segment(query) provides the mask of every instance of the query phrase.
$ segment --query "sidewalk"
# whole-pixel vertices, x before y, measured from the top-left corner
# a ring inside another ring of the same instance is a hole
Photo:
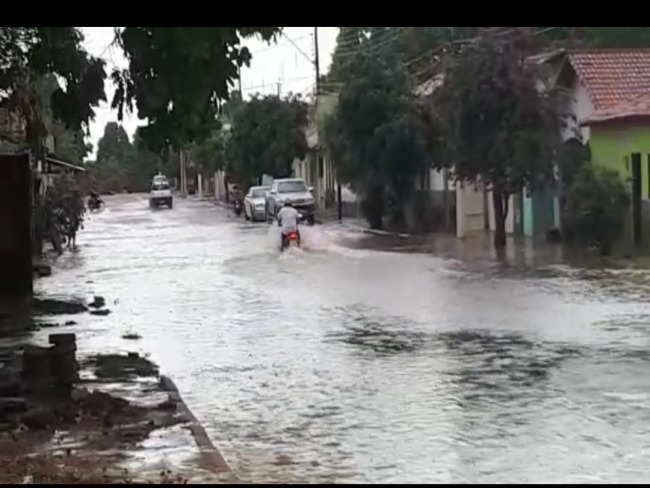
[[[4,345],[0,362],[0,483],[160,483],[169,484],[237,482],[236,478],[182,398],[172,380],[159,374],[157,366],[136,353],[125,355],[104,354],[89,358],[77,368],[75,334],[50,334],[50,348],[29,345],[29,337],[8,341],[6,322],[13,322],[13,316],[5,312],[0,319]],[[92,307],[78,303],[45,300],[34,302],[32,313],[33,321],[39,316],[90,312]],[[71,390],[61,389],[62,378],[74,382]],[[101,310],[103,300],[95,299],[96,310]],[[66,340],[65,356],[61,355],[63,346],[56,346]]]

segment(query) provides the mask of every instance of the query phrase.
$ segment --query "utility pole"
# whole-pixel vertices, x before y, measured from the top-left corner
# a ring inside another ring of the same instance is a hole
[[[186,168],[185,153],[182,147],[179,151],[180,165],[180,176],[181,190],[181,194],[184,198],[187,194],[186,173]]]
[[[279,99],[281,95],[281,81],[278,81],[277,84],[277,95]]]
[[[318,99],[320,92],[321,87],[320,72],[319,57],[318,34],[318,27],[314,27],[314,61],[316,80],[316,84],[315,103],[318,107]],[[340,180],[337,171],[336,173],[337,189],[338,220],[341,221],[342,219],[342,193]],[[317,122],[318,117],[314,118]]]
[[[318,27],[314,27],[314,42],[315,56],[314,63],[315,67],[316,83],[316,99],[320,91],[320,76],[319,57],[318,34]]]
[[[241,66],[238,66],[238,88],[239,92],[240,100],[243,101],[242,87],[241,76]]]

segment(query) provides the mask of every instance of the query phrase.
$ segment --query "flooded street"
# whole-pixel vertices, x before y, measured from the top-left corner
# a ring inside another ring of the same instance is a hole
[[[498,264],[492,259],[457,260],[424,253],[397,253],[350,243],[361,237],[334,224],[305,229],[307,250],[278,254],[276,228],[229,218],[227,211],[206,202],[176,199],[174,210],[149,210],[145,195],[107,197],[105,210],[89,216],[78,238],[79,251],[60,257],[51,276],[35,283],[40,296],[67,297],[105,296],[112,315],[75,317],[80,354],[136,350],[147,354],[179,386],[180,393],[242,482],[529,483],[645,482],[650,472],[646,457],[650,451],[650,275],[643,272],[580,272],[565,266],[528,267],[518,264]],[[120,339],[130,329],[143,336],[137,343]]]

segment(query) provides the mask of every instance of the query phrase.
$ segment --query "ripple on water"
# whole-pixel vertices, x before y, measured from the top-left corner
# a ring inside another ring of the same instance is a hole
[[[149,351],[164,373],[172,376],[189,405],[242,480],[265,482],[483,482],[646,482],[647,472],[645,453],[650,449],[650,413],[645,396],[650,389],[647,348],[647,274],[496,264],[445,259],[419,254],[398,254],[362,248],[346,249],[340,243],[359,240],[340,227],[308,229],[304,253],[277,253],[277,227],[242,223],[214,206],[180,199],[172,211],[151,212],[141,196],[108,197],[106,211],[93,215],[79,239],[80,252],[61,259],[53,276],[37,283],[37,291],[60,295],[101,295],[117,302],[110,317],[79,316],[73,330],[78,333],[80,355],[109,349]],[[119,338],[128,326],[143,337],[137,344]]]

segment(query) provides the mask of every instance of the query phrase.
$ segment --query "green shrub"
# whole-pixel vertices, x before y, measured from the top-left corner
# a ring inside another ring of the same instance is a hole
[[[630,197],[627,188],[616,171],[588,164],[581,168],[577,174],[566,196],[564,222],[565,232],[569,240],[581,245],[596,246],[602,255],[609,255],[615,242],[621,235],[625,226],[626,215],[629,209]]]

